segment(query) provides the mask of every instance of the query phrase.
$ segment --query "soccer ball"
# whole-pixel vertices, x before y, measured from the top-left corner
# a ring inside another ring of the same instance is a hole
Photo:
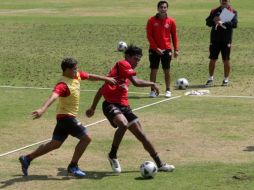
[[[189,84],[188,80],[185,78],[179,78],[176,82],[176,87],[181,90],[184,90],[188,88]]]
[[[150,161],[145,161],[142,165],[141,163],[140,170],[142,177],[147,178],[153,178],[156,174],[158,169],[157,168],[157,167],[154,162]]]
[[[123,41],[119,41],[117,45],[117,50],[121,52],[125,51],[127,48],[127,43]]]

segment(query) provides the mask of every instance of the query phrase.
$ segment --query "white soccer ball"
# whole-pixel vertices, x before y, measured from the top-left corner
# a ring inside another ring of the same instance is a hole
[[[188,88],[189,84],[188,80],[185,78],[180,78],[176,81],[176,85],[177,89],[184,90]]]
[[[117,45],[117,50],[121,52],[125,51],[127,48],[127,43],[123,41],[119,41]]]
[[[158,169],[157,168],[157,167],[154,162],[150,161],[145,161],[142,165],[141,163],[140,170],[142,177],[147,178],[153,178],[156,174]]]

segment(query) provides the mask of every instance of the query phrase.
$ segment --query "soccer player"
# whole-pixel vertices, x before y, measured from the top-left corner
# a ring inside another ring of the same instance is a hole
[[[125,52],[125,59],[117,62],[110,71],[108,75],[109,77],[113,77],[116,79],[117,83],[113,85],[105,83],[98,91],[90,108],[86,111],[86,115],[89,117],[93,116],[97,105],[102,95],[103,95],[105,100],[102,106],[104,114],[113,127],[116,128],[111,149],[108,155],[108,159],[114,172],[119,173],[121,172],[121,167],[119,162],[117,158],[117,152],[120,144],[125,133],[127,129],[142,143],[144,148],[150,155],[154,160],[158,167],[159,171],[173,171],[175,167],[172,165],[167,164],[162,162],[156,150],[150,141],[145,134],[142,128],[138,118],[132,111],[129,105],[128,98],[128,92],[129,80],[137,87],[151,87],[159,95],[159,90],[157,85],[153,82],[142,80],[137,77],[134,70],[137,65],[141,59],[142,55],[142,49],[134,45],[130,45]]]
[[[69,135],[71,135],[79,139],[79,141],[75,148],[75,150],[71,161],[67,168],[68,172],[72,174],[77,177],[82,177],[86,175],[83,171],[79,169],[78,162],[88,145],[91,141],[91,137],[89,136],[87,128],[80,123],[76,118],[78,111],[79,107],[80,91],[80,81],[88,79],[89,80],[102,80],[111,84],[113,84],[116,82],[113,78],[90,74],[86,72],[78,71],[78,63],[75,59],[71,58],[64,58],[61,64],[62,72],[63,70],[62,76],[58,82],[55,86],[53,91],[49,97],[42,106],[38,109],[32,112],[33,119],[39,119],[47,109],[55,100],[59,99],[59,100],[56,112],[56,118],[57,122],[54,130],[52,140],[45,144],[40,145],[36,150],[25,156],[23,155],[19,157],[23,173],[26,177],[28,174],[28,169],[30,164],[32,160],[49,152],[60,147]]]
[[[236,28],[237,26],[238,21],[237,16],[237,11],[232,8],[229,3],[229,0],[220,0],[220,6],[212,10],[211,10],[210,14],[206,19],[206,25],[210,27],[211,27],[210,40],[210,45],[209,50],[210,54],[209,56],[210,60],[208,70],[209,70],[209,74],[208,79],[205,85],[206,87],[213,86],[214,76],[215,65],[218,58],[219,53],[221,52],[223,64],[224,64],[224,78],[221,85],[224,86],[228,86],[229,80],[229,76],[231,68],[230,63],[230,55],[232,42],[233,28]],[[227,9],[234,14],[234,18],[230,21],[225,22],[221,21],[220,16],[221,13],[223,9]]]
[[[177,57],[179,53],[178,48],[178,40],[176,28],[176,24],[175,20],[167,15],[168,7],[168,1],[158,1],[157,7],[158,13],[154,16],[150,17],[147,23],[146,30],[147,39],[149,43],[149,52],[150,70],[151,68],[150,75],[150,81],[156,82],[157,73],[158,71],[160,61],[161,63],[164,74],[165,86],[166,86],[165,97],[167,98],[171,97],[170,84],[171,80],[170,69],[171,60],[172,56]],[[149,97],[154,98],[157,96],[155,91],[152,88]]]

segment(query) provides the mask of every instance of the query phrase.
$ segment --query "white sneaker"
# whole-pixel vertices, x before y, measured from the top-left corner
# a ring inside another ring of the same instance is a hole
[[[121,167],[119,162],[118,159],[111,159],[108,155],[108,159],[112,168],[113,172],[117,173],[121,173]]]
[[[171,96],[171,92],[170,91],[166,91],[165,93],[165,97],[168,98],[172,97]]]
[[[157,96],[155,91],[151,91],[149,95],[150,98],[155,98]]]
[[[174,171],[175,167],[174,165],[170,165],[166,163],[164,164],[160,167],[159,166],[158,171],[170,172]]]

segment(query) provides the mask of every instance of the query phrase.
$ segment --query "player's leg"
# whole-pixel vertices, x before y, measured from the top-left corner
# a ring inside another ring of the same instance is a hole
[[[228,86],[229,81],[229,77],[231,68],[230,61],[228,60],[230,60],[231,44],[232,43],[227,43],[225,44],[224,44],[221,51],[223,63],[224,65],[224,78],[222,82],[222,86]]]
[[[68,129],[66,129],[67,132],[74,137],[78,138],[79,140],[79,141],[75,148],[72,159],[70,163],[67,168],[68,172],[77,177],[83,177],[86,175],[83,171],[79,169],[78,164],[79,160],[83,154],[87,147],[91,141],[92,140],[88,133],[88,132],[87,128],[83,126],[81,122],[80,122],[75,118],[70,118],[68,122]]]
[[[149,50],[149,54],[150,70],[150,81],[155,83],[157,78],[157,74],[159,66],[160,59],[160,55],[157,54],[156,51],[152,50]],[[151,91],[149,95],[149,97],[153,98],[157,96],[155,92],[151,88]]]
[[[170,89],[171,79],[170,67],[172,55],[172,51],[170,50],[166,50],[161,58],[162,67],[164,74],[165,87],[166,87],[165,93],[165,97],[167,98],[171,97],[171,93]]]

